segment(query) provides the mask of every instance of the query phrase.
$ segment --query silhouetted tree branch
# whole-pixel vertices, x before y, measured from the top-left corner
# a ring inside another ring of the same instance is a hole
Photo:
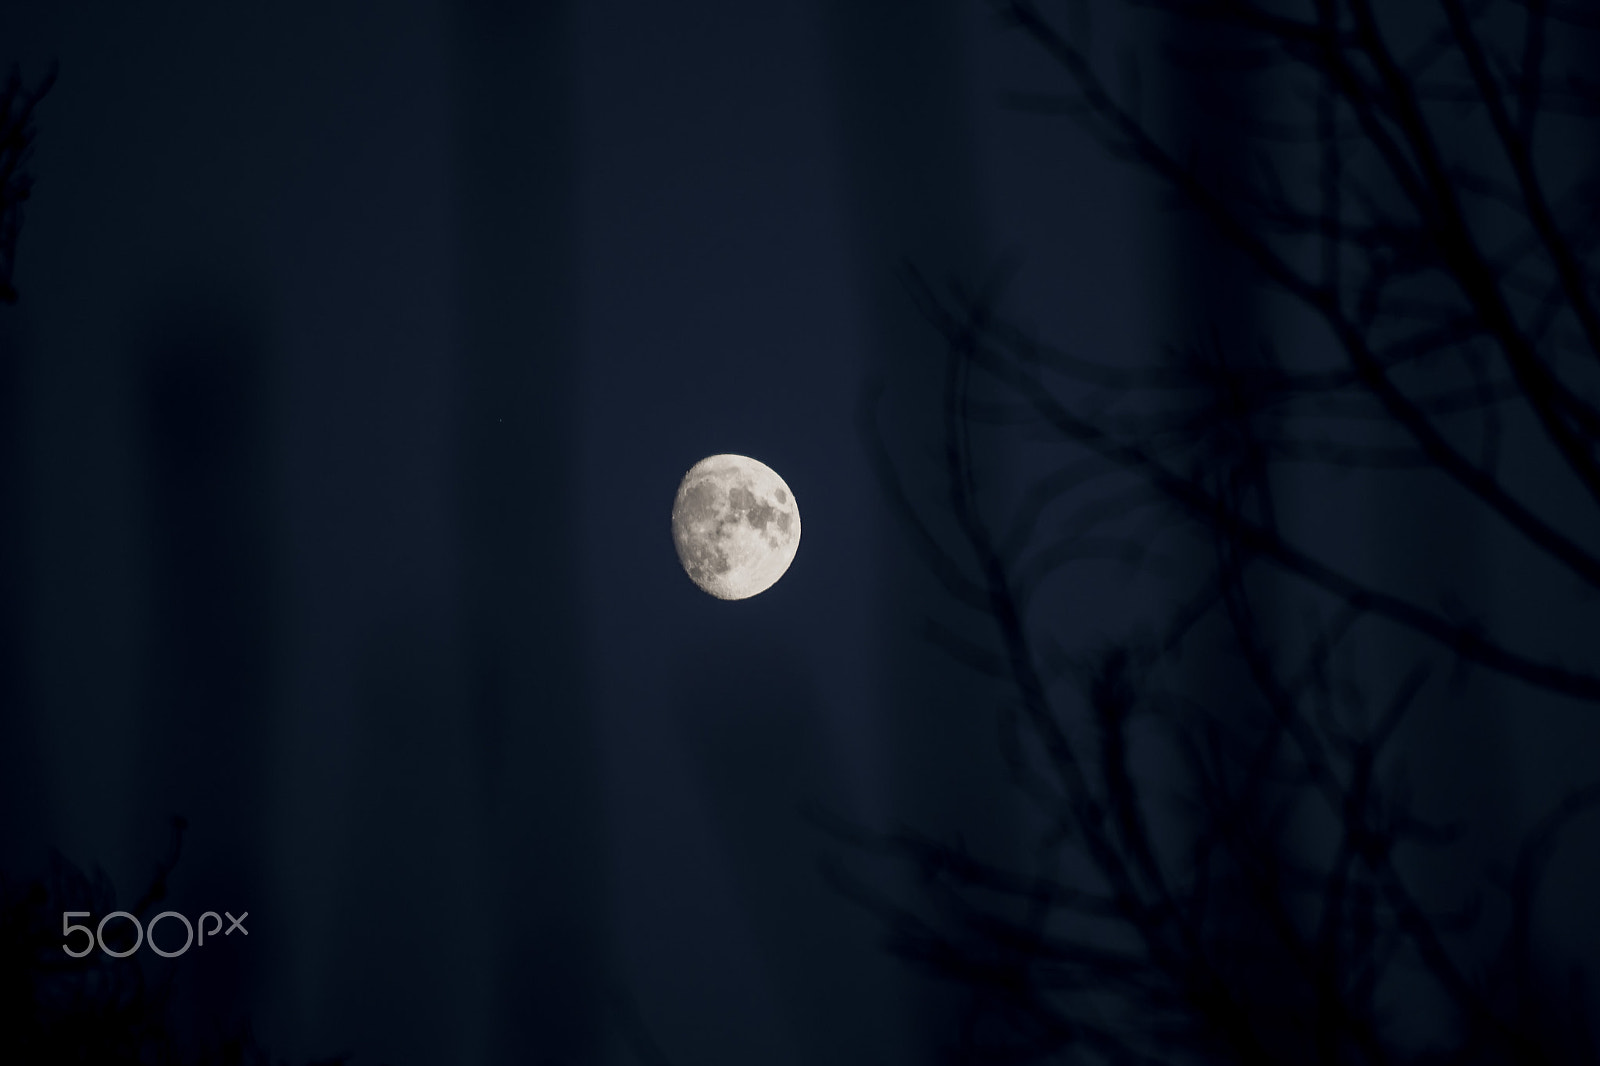
[[[1529,0],[1445,0],[1380,14],[1369,0],[1154,0],[1120,6],[1154,11],[1176,27],[1165,60],[1270,89],[1254,113],[1226,117],[1248,132],[1249,160],[1223,167],[1150,118],[1098,68],[1081,3],[1072,32],[1027,0],[994,5],[1063,75],[1065,91],[1015,97],[1018,107],[1075,118],[1113,153],[1154,178],[1245,257],[1261,287],[1290,300],[1321,339],[1291,349],[1266,339],[1248,353],[1214,338],[1141,366],[1091,359],[1046,343],[1005,315],[1005,275],[976,289],[911,276],[912,292],[945,341],[943,502],[915,502],[875,428],[875,392],[862,404],[862,429],[881,480],[923,558],[957,604],[987,622],[989,643],[960,626],[930,623],[929,635],[971,667],[1004,683],[1003,750],[1037,825],[1037,862],[1020,870],[911,833],[853,840],[918,869],[923,896],[893,901],[838,869],[838,883],[884,916],[898,951],[975,991],[966,1061],[1333,1063],[1597,1061],[1580,978],[1562,987],[1530,936],[1540,876],[1560,828],[1600,803],[1599,785],[1579,788],[1531,830],[1505,878],[1447,912],[1417,889],[1415,857],[1449,849],[1457,834],[1422,817],[1410,795],[1396,738],[1419,701],[1444,698],[1437,665],[1490,671],[1527,694],[1600,705],[1600,618],[1575,606],[1591,654],[1574,666],[1450,604],[1432,605],[1361,572],[1280,501],[1302,471],[1333,469],[1355,478],[1432,478],[1578,588],[1600,591],[1600,309],[1596,305],[1600,171],[1572,145],[1600,144],[1600,85],[1572,62],[1599,20],[1580,7]],[[1063,568],[1107,558],[1193,583],[1157,628],[1087,651],[1060,647],[1052,631]],[[1069,457],[1006,500],[983,449],[1021,436],[1058,443]],[[1202,630],[1223,636],[1244,682],[1224,698],[1185,686],[1175,660]],[[1415,635],[1414,663],[1397,679],[1364,665],[1360,638],[1375,631]],[[1420,995],[1450,1005],[1451,1033],[1402,1036],[1393,1013]],[[1160,545],[1182,537],[1207,560],[1200,573],[1164,559]],[[1503,445],[1512,424],[1542,465],[1508,463]],[[1169,758],[1182,773],[1154,775],[1150,758]]]

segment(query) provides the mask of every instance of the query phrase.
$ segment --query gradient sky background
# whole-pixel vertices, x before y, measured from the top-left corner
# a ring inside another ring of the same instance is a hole
[[[980,686],[916,635],[938,596],[909,554],[866,461],[855,410],[869,380],[885,381],[884,431],[920,492],[942,347],[905,292],[901,267],[972,278],[1019,253],[1015,303],[1035,325],[1103,358],[1129,358],[1237,295],[1178,283],[1185,238],[1143,182],[1109,162],[1068,123],[1005,112],[1001,93],[1051,83],[1049,67],[973,2],[392,0],[381,4],[60,1],[0,8],[0,53],[34,78],[58,58],[61,79],[38,113],[37,184],[17,259],[21,304],[3,313],[6,711],[0,714],[0,861],[23,869],[52,846],[137,896],[178,812],[191,824],[171,896],[177,910],[250,910],[250,938],[180,959],[183,1011],[196,1032],[246,1015],[278,1055],[353,1052],[356,1063],[627,1062],[630,1013],[676,1064],[922,1063],[949,1033],[951,1000],[882,954],[876,922],[837,894],[816,870],[831,843],[800,812],[814,802],[878,827],[917,823],[1007,848],[1008,799]],[[803,512],[804,538],[790,573],[762,597],[730,605],[697,592],[676,566],[667,522],[677,478],[700,457],[725,450],[757,456],[787,479]],[[1127,604],[1111,585],[1086,586],[1067,624],[1088,633]],[[1526,766],[1593,761],[1568,739],[1504,756]]]

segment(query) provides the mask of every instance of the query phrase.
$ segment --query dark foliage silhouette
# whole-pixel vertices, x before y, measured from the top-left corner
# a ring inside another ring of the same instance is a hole
[[[0,1061],[21,1066],[66,1063],[127,1066],[268,1066],[282,1063],[258,1043],[247,1026],[198,1050],[188,1047],[170,1020],[170,982],[151,982],[135,955],[120,959],[96,950],[76,959],[63,951],[62,914],[71,911],[103,915],[118,909],[112,885],[102,870],[89,875],[56,854],[44,876],[18,881],[0,877]],[[185,822],[175,818],[171,853],[158,865],[148,887],[127,910],[145,923],[158,910],[179,857]],[[334,1066],[347,1060],[343,1056],[321,1061],[320,1066]],[[133,944],[117,942],[114,947],[125,949]]]
[[[1594,256],[1600,237],[1600,183],[1589,148],[1600,139],[1600,86],[1588,74],[1600,18],[1582,5],[1520,0],[1377,6],[1368,0],[1180,0],[1116,6],[1165,28],[1159,61],[1202,73],[1221,101],[1252,100],[1222,119],[1241,131],[1248,158],[1218,161],[1181,126],[1145,113],[1136,52],[1124,52],[1122,89],[1104,74],[1085,3],[1058,13],[1018,0],[994,5],[1007,22],[1050,59],[1064,87],[1015,97],[1018,108],[1072,118],[1230,247],[1300,342],[1215,335],[1142,365],[1084,356],[1046,342],[1005,311],[1006,273],[981,286],[910,281],[946,347],[941,503],[915,500],[875,427],[875,396],[863,405],[863,429],[883,484],[928,565],[977,627],[930,622],[930,635],[1000,686],[1002,746],[1036,834],[1036,858],[1025,867],[914,831],[852,839],[915,870],[922,892],[902,899],[841,872],[840,885],[883,913],[895,951],[972,990],[961,1062],[1594,1063],[1581,944],[1561,958],[1534,943],[1542,873],[1564,832],[1600,803],[1600,786],[1577,784],[1446,905],[1419,887],[1420,871],[1447,869],[1461,829],[1420,811],[1409,786],[1403,737],[1424,702],[1450,705],[1487,678],[1529,709],[1600,707],[1600,564],[1592,509],[1600,500],[1600,307]],[[1565,656],[1483,604],[1424,597],[1355,558],[1284,503],[1295,487],[1342,480],[1367,492],[1417,485],[1512,543],[1521,572],[1556,574]],[[1150,623],[1086,649],[1059,643],[1064,571],[1107,562],[1180,588]],[[1196,683],[1195,647],[1209,648],[1221,681]],[[1032,478],[1009,490],[999,472]]]
[[[22,224],[22,209],[32,190],[32,178],[27,168],[31,155],[34,132],[32,124],[34,110],[52,86],[56,76],[53,68],[36,86],[30,88],[24,84],[19,70],[14,65],[0,91],[0,302],[11,304],[16,302],[17,292],[12,282],[17,243]]]

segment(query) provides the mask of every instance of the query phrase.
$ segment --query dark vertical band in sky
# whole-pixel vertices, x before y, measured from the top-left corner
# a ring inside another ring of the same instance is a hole
[[[846,214],[853,239],[851,277],[865,320],[859,325],[869,344],[869,374],[885,384],[876,419],[908,495],[932,516],[946,508],[940,396],[946,368],[943,340],[916,308],[906,272],[914,268],[936,286],[979,282],[988,265],[978,176],[970,70],[973,57],[963,41],[977,14],[958,0],[888,3],[829,0],[824,6],[831,55],[835,113],[845,148]],[[878,584],[883,610],[882,660],[878,665],[896,816],[921,829],[971,839],[986,857],[1005,858],[1014,835],[1008,785],[993,742],[991,689],[923,636],[929,617],[983,642],[994,636],[986,620],[956,608],[910,546],[907,530],[892,523],[878,533]],[[932,1061],[957,1043],[960,1012],[948,986],[922,983],[911,1003],[911,1061]]]
[[[564,3],[464,0],[454,12],[459,260],[457,275],[462,384],[459,416],[467,706],[475,724],[489,819],[495,957],[491,964],[490,1062],[524,1062],[531,1047],[553,1062],[593,1062],[596,1038],[595,993],[601,961],[594,739],[581,670],[574,543],[572,394],[577,368],[573,143],[569,8]]]
[[[30,706],[26,650],[30,599],[25,575],[29,573],[25,516],[24,453],[27,432],[23,421],[21,332],[16,308],[0,307],[0,515],[12,516],[10,521],[0,521],[0,706],[23,709]],[[41,842],[47,813],[37,809],[37,798],[44,794],[37,754],[37,738],[31,715],[15,712],[0,716],[0,861],[13,863]]]
[[[272,422],[266,345],[235,299],[204,293],[178,300],[133,347],[142,420],[150,601],[142,634],[144,666],[136,753],[140,810],[181,813],[199,821],[189,842],[204,858],[186,865],[185,898],[244,900],[261,893],[265,810],[260,798],[268,786],[265,762],[279,669],[282,582],[272,518],[277,502],[270,462]],[[263,983],[260,953],[198,954],[184,990],[193,996],[176,1004],[187,1032],[243,1025]]]

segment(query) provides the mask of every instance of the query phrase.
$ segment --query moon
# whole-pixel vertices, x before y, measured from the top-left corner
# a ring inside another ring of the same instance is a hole
[[[722,600],[746,599],[767,590],[786,573],[796,553],[802,529],[797,504],[788,486],[775,471],[752,457],[720,453],[701,460],[686,472],[677,491],[672,513],[672,530],[678,557],[687,575],[700,589]]]

